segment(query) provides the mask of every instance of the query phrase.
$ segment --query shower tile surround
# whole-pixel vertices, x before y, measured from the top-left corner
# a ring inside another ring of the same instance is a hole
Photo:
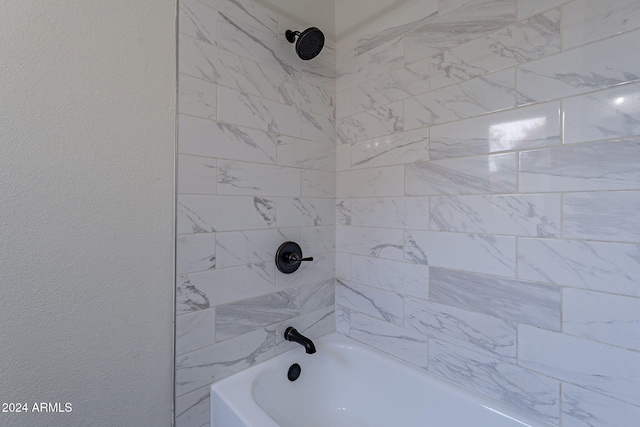
[[[177,427],[202,427],[209,423],[208,384],[292,348],[280,335],[289,322],[314,337],[336,330],[467,388],[501,400],[554,426],[629,427],[640,415],[640,179],[640,60],[629,48],[640,44],[640,4],[635,0],[419,0],[325,49],[317,59],[303,64],[282,36],[290,21],[248,0],[181,0],[180,16],[176,386]],[[296,240],[316,261],[288,277],[275,270],[274,251],[285,240]]]
[[[283,25],[295,25],[257,4],[246,0],[181,0],[179,7],[179,61],[177,241],[176,322],[176,427],[201,427],[209,424],[209,384],[292,348],[281,336],[286,326],[292,325],[312,339],[335,331],[335,59],[333,47],[327,46],[310,67],[297,57],[292,46],[284,39]],[[300,243],[306,256],[314,256],[314,262],[306,263],[293,275],[277,272],[274,259],[277,247],[289,239]]]

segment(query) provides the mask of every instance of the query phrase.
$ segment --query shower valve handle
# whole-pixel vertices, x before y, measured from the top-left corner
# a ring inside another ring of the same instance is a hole
[[[286,274],[290,274],[297,271],[303,261],[313,261],[313,257],[303,257],[301,248],[296,242],[289,241],[282,244],[277,250],[275,260],[276,265],[279,271]]]

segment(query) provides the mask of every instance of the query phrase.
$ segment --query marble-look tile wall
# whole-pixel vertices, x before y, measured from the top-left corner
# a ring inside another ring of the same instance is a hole
[[[634,53],[640,42],[640,3],[636,0],[422,0],[337,43],[337,179],[336,319],[338,331],[448,379],[502,401],[556,426],[625,427],[636,424],[640,413],[640,147],[640,58]]]
[[[292,348],[281,336],[286,326],[292,325],[312,338],[335,331],[335,57],[331,41],[319,56],[306,64],[298,58],[292,45],[285,40],[284,32],[292,22],[249,0],[181,0],[179,7],[179,77],[177,237],[176,348],[176,427],[209,426],[209,384]],[[292,275],[280,274],[273,262],[278,245],[289,239],[300,243],[305,256],[315,257]]]

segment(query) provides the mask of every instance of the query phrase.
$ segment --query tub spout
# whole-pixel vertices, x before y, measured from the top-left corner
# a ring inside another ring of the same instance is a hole
[[[304,347],[307,354],[312,354],[316,352],[315,346],[312,341],[308,338],[299,333],[296,329],[292,327],[288,327],[284,333],[284,338],[289,341],[295,342],[300,344]]]

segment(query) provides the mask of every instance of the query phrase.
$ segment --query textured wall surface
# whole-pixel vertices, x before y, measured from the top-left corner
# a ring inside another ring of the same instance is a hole
[[[188,0],[180,2],[179,23],[179,143],[177,219],[177,263],[176,414],[178,427],[199,427],[209,423],[209,384],[287,350],[294,346],[282,338],[285,327],[292,325],[312,339],[335,330],[334,301],[335,257],[335,89],[333,48],[326,47],[316,59],[304,63],[284,37],[284,31],[300,27],[250,1]],[[303,264],[298,271],[288,276],[277,271],[274,261],[276,249],[288,239],[300,243],[304,256],[313,256],[315,261]]]
[[[172,398],[173,178],[175,141],[175,1],[54,2],[1,0],[0,35],[3,46],[0,61],[0,207],[0,402],[71,402],[71,413],[0,413],[1,426],[170,426]]]
[[[640,415],[640,219],[640,59],[633,53],[640,40],[640,3],[633,1],[424,0],[337,44],[337,264],[336,313],[339,331],[462,385],[508,403],[556,426],[633,426]]]

